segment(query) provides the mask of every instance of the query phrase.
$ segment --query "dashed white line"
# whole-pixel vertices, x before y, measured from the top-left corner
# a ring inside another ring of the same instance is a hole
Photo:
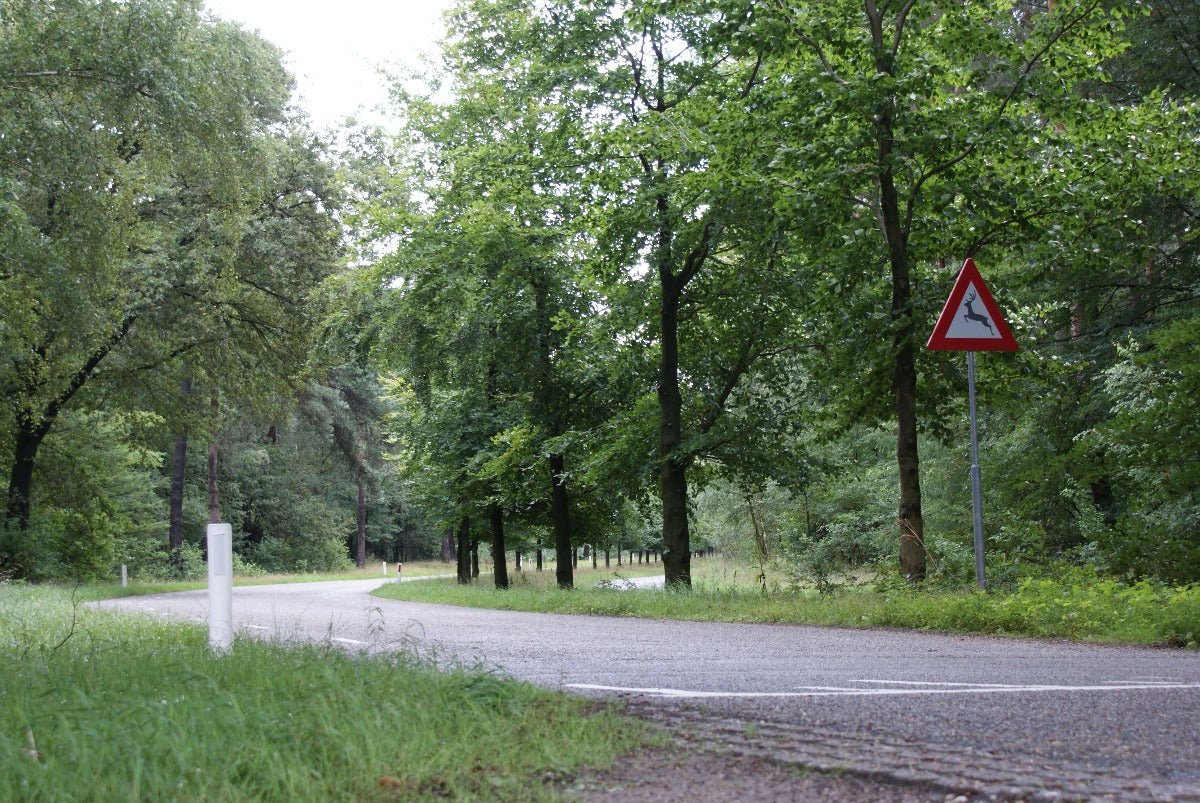
[[[369,642],[352,639],[335,637],[330,639],[332,641],[341,643],[354,645],[369,646]]]

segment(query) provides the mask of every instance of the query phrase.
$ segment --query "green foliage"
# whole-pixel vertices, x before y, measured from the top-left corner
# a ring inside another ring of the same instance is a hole
[[[687,469],[695,543],[755,562],[764,587],[788,577],[824,588],[895,563],[896,440],[891,431],[905,350],[923,341],[963,255],[976,256],[1023,349],[979,360],[987,570],[998,583],[1016,583],[1029,565],[1081,565],[1117,578],[1194,582],[1200,575],[1200,437],[1191,408],[1200,391],[1200,243],[1194,223],[1200,191],[1200,84],[1187,65],[1195,9],[1058,0],[1053,11],[1005,0],[907,5],[847,0],[754,6],[718,0],[461,1],[451,15],[443,74],[394,86],[402,132],[351,131],[338,173],[322,145],[285,111],[289,82],[276,47],[206,15],[196,0],[83,0],[62,4],[13,0],[0,23],[0,142],[20,157],[0,164],[0,438],[10,486],[0,544],[0,571],[36,577],[110,577],[120,561],[142,576],[193,575],[206,521],[203,449],[217,429],[222,514],[237,530],[239,557],[278,571],[342,567],[364,489],[367,553],[392,559],[436,553],[444,524],[500,507],[516,543],[547,542],[551,456],[563,458],[575,543],[659,544],[666,515],[652,508],[665,458]],[[914,353],[925,548],[934,585],[950,589],[973,580],[963,370],[959,354]],[[189,434],[182,562],[169,564],[163,549],[163,479],[153,468],[174,435]],[[354,262],[337,274],[344,225]]]
[[[293,533],[288,537],[266,537],[249,551],[250,558],[256,565],[269,572],[327,572],[348,568],[352,565],[343,539],[336,536],[305,536],[304,532]],[[305,527],[314,527],[312,519],[304,521]]]
[[[39,468],[36,503],[28,537],[14,531],[9,534],[11,553],[22,555],[29,578],[63,577],[84,581],[112,576],[119,562],[137,567],[155,548],[163,523],[158,470],[162,455],[142,446],[146,434],[158,432],[162,421],[154,415],[96,411],[64,414],[48,441]]]
[[[1143,346],[1134,341],[1118,350],[1118,360],[1104,373],[1104,392],[1111,402],[1112,416],[1081,437],[1078,452],[1086,450],[1105,455],[1099,469],[1111,474],[1124,490],[1121,506],[1111,522],[1099,522],[1091,539],[1098,562],[1117,574],[1160,577],[1182,582],[1200,576],[1200,543],[1194,535],[1200,530],[1200,506],[1195,493],[1200,486],[1200,429],[1196,421],[1194,401],[1200,391],[1200,317],[1181,319],[1154,332]]]

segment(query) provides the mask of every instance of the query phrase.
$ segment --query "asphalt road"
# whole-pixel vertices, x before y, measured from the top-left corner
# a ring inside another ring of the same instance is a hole
[[[328,641],[357,651],[412,649],[442,662],[478,663],[543,686],[627,699],[644,715],[678,731],[744,755],[829,769],[841,769],[1000,798],[1200,800],[1200,654],[1195,652],[873,630],[663,621],[518,613],[394,601],[368,596],[382,580],[236,588],[233,620],[240,631],[266,637]],[[111,600],[102,605],[200,621],[207,617],[205,591]]]

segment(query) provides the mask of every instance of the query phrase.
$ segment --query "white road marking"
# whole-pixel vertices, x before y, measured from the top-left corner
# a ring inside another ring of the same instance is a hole
[[[243,626],[246,629],[253,629],[258,630],[269,631],[271,628],[264,626],[248,624]]]
[[[682,699],[737,698],[788,698],[850,696],[894,696],[997,693],[1006,692],[1105,692],[1139,690],[1186,689],[1200,689],[1200,683],[1194,684],[1142,684],[1083,686],[1051,685],[1005,686],[976,686],[949,688],[926,688],[880,689],[844,688],[833,687],[826,690],[766,692],[733,692],[611,686],[596,684],[567,684],[567,688],[596,691],[623,692]]]
[[[333,637],[331,641],[354,645],[369,646],[369,642],[362,641],[353,639]]]
[[[1003,689],[1008,688],[1025,688],[1025,687],[1012,684],[966,683],[942,682],[916,681],[890,680],[860,679],[849,679],[848,682],[855,683],[889,684],[900,685],[946,687],[993,688]],[[1110,683],[1115,681],[1104,681]]]

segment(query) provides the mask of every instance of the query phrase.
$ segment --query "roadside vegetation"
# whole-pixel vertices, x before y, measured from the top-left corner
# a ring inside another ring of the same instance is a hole
[[[553,784],[584,766],[603,767],[645,742],[645,730],[611,711],[468,668],[443,667],[440,672],[402,650],[383,657],[352,656],[326,645],[277,645],[239,638],[228,656],[213,655],[202,628],[83,608],[63,589],[0,585],[0,778],[4,778],[0,799],[38,800],[393,801],[448,799],[553,800]]]
[[[485,581],[470,587],[443,580],[384,585],[374,593],[385,598],[511,610],[705,621],[907,628],[931,631],[1069,639],[1081,641],[1200,648],[1200,585],[1172,586],[1149,579],[1127,584],[1084,569],[1064,567],[1061,573],[1025,577],[1003,588],[989,592],[944,587],[915,590],[903,583],[844,575],[818,589],[812,582],[772,581],[764,588],[752,567],[717,560],[697,562],[692,590],[666,591],[659,589],[614,590],[599,583],[636,575],[609,571],[569,593],[554,593],[545,579],[530,574],[518,575],[509,589],[498,589]]]

